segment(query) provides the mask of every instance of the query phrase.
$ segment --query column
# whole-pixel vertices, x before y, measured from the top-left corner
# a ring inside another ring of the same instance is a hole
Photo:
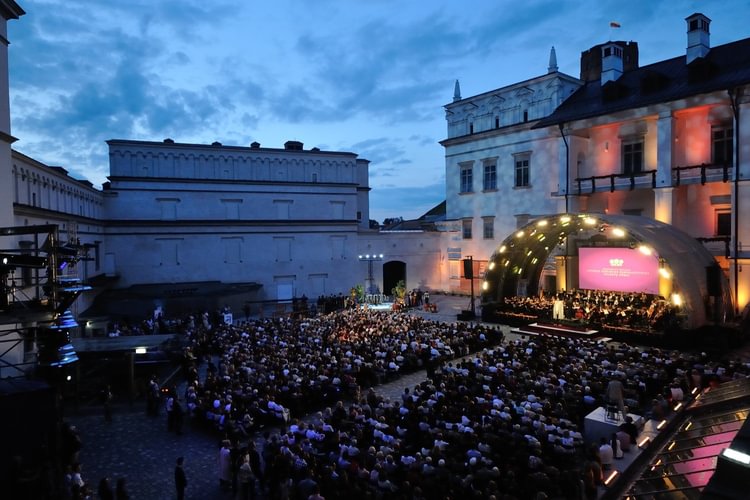
[[[674,188],[670,187],[658,188],[654,190],[654,218],[659,221],[669,224],[672,224],[673,212],[673,194]]]
[[[671,110],[660,112],[657,124],[657,163],[656,186],[658,188],[668,187],[672,186],[672,173],[671,175],[674,120]]]

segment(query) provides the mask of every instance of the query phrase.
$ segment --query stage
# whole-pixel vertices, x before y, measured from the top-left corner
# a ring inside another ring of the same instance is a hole
[[[555,323],[543,323],[535,322],[524,326],[512,328],[510,332],[520,335],[528,335],[532,336],[541,335],[558,336],[591,340],[610,340],[609,338],[605,338],[599,331],[585,327],[572,326]]]

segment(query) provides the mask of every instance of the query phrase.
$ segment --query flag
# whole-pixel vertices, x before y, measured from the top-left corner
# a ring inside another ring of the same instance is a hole
[[[613,28],[619,28],[621,27],[620,23],[612,21],[611,23],[610,21],[610,27]]]

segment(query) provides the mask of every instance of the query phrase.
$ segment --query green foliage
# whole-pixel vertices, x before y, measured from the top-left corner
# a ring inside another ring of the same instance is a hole
[[[404,280],[400,280],[396,285],[391,291],[395,301],[396,300],[403,301],[406,294],[406,285]]]

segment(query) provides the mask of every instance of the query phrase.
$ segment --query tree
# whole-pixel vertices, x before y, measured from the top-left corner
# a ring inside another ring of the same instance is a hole
[[[394,300],[399,303],[404,303],[404,298],[406,294],[406,286],[404,280],[399,280],[395,287],[391,290]]]
[[[372,229],[379,229],[380,225],[377,220],[371,219],[369,221],[369,228]]]

